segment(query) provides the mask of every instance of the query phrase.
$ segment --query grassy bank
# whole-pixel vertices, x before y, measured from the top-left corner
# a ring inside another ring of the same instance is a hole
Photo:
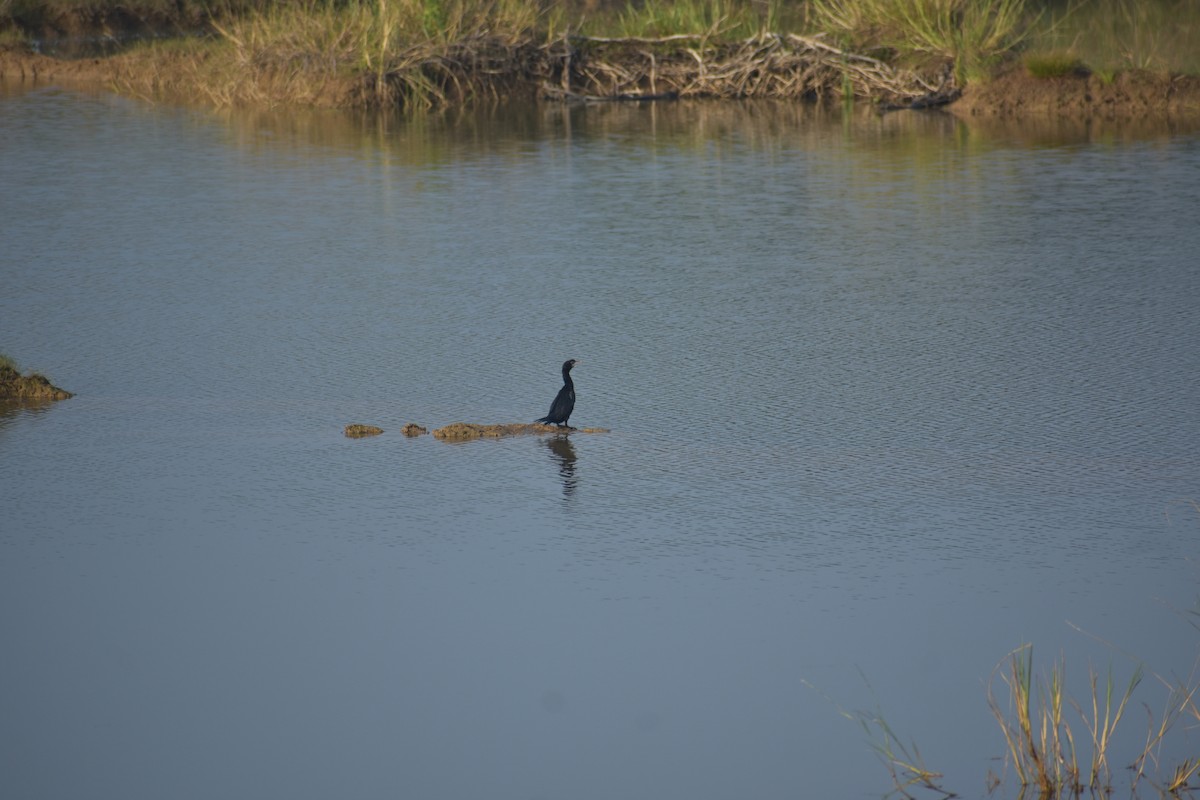
[[[112,81],[127,92],[149,96],[171,93],[202,97],[218,105],[306,105],[359,107],[425,107],[518,93],[594,97],[662,95],[683,96],[807,98],[858,96],[901,102],[951,88],[939,73],[925,74],[854,52],[826,39],[776,31],[806,24],[814,9],[772,0],[678,0],[601,8],[510,0],[302,0],[298,2],[265,4],[240,12],[214,5],[201,37],[148,41],[111,60]]]
[[[1190,0],[1099,0],[1071,5],[1022,0],[649,0],[625,3],[603,0],[229,0],[0,0],[0,30],[8,42],[126,31],[186,32],[190,35],[149,39],[108,60],[109,80],[128,92],[149,96],[175,92],[221,105],[429,106],[518,93],[599,97],[658,95],[827,99],[861,98],[901,105],[923,98],[947,99],[969,84],[985,82],[996,69],[1025,57],[1030,69],[1054,76],[1091,70],[1113,76],[1119,69],[1150,66],[1167,71],[1191,67],[1196,54],[1185,45],[1200,10]]]

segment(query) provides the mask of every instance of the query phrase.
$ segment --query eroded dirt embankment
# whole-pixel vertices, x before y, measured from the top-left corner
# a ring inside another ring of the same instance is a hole
[[[986,83],[968,86],[951,108],[955,113],[972,115],[1094,117],[1109,119],[1133,119],[1145,117],[1200,117],[1200,77],[1180,75],[1172,76],[1140,71],[1121,73],[1109,80],[1095,74],[1050,78],[1033,78],[1023,71],[1015,69],[997,76]]]

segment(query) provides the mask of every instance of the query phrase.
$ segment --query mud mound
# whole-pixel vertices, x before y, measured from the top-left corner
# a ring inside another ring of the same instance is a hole
[[[535,423],[496,424],[486,425],[458,422],[433,430],[433,436],[444,441],[464,441],[483,438],[498,438],[506,436],[570,432],[585,433],[603,433],[609,430],[601,428],[559,428],[558,426]]]
[[[352,438],[359,438],[378,435],[384,433],[383,429],[374,426],[362,424],[350,424],[345,427],[344,432],[345,436]]]
[[[967,86],[961,98],[949,107],[953,112],[974,115],[1009,115],[1013,116],[1052,115],[1064,117],[1097,117],[1107,119],[1130,119],[1149,116],[1168,117],[1200,115],[1200,77],[1179,75],[1173,76],[1140,71],[1125,72],[1108,79],[1095,74],[1082,74],[1051,78],[1034,78],[1021,68],[1014,68],[986,82]]]
[[[71,393],[52,385],[47,378],[39,374],[31,374],[27,376],[21,376],[17,370],[7,365],[0,365],[0,399],[9,400],[60,400],[72,397]]]

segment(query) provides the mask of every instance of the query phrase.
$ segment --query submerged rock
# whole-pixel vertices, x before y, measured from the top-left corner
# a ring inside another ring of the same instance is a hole
[[[433,430],[434,438],[446,441],[464,441],[482,438],[497,438],[516,435],[556,433],[607,433],[609,429],[597,428],[561,428],[555,425],[536,423],[493,424],[487,425],[458,422]]]
[[[59,400],[71,398],[73,394],[52,385],[47,378],[42,375],[34,373],[27,376],[21,376],[15,368],[8,364],[0,364],[0,399],[11,400]]]
[[[401,429],[401,433],[408,437],[415,437],[429,432],[426,427],[410,422]]]
[[[348,437],[355,438],[359,438],[378,435],[384,433],[383,429],[374,426],[362,424],[348,424],[344,430],[344,434]]]

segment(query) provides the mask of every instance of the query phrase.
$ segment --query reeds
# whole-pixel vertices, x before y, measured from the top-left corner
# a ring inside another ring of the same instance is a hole
[[[945,81],[837,47],[822,38],[770,32],[763,27],[776,17],[770,5],[758,9],[737,0],[689,0],[645,6],[618,14],[619,37],[588,34],[563,22],[562,11],[513,0],[303,0],[294,4],[273,4],[255,13],[213,20],[214,39],[181,43],[152,42],[122,57],[117,85],[142,96],[172,93],[203,97],[214,105],[270,107],[288,105],[424,108],[524,91],[567,98],[606,99],[666,95],[686,97],[815,99],[846,94],[901,106],[946,91]],[[682,32],[650,37],[649,32],[682,28]]]
[[[894,792],[906,798],[915,799],[909,790],[918,787],[948,798],[957,797],[955,793],[948,791],[941,786],[942,774],[927,768],[915,741],[906,746],[896,735],[881,713],[857,711],[850,716],[858,721],[870,740],[872,748],[891,775]]]
[[[520,53],[535,41],[542,13],[537,4],[508,0],[303,0],[293,3],[269,3],[254,12],[212,19],[213,38],[182,46],[153,41],[122,57],[126,64],[117,81],[125,88],[143,94],[166,92],[202,95],[218,106],[274,105],[425,107],[485,90],[507,73],[519,72],[526,61]]]
[[[1089,696],[1082,705],[1065,692],[1066,663],[1062,657],[1051,666],[1048,677],[1034,681],[1032,645],[1022,645],[1007,656],[994,670],[987,692],[989,708],[1001,728],[1007,747],[1007,758],[1022,786],[1033,788],[1041,798],[1077,798],[1088,792],[1106,795],[1112,791],[1113,761],[1112,749],[1118,728],[1126,716],[1133,693],[1145,677],[1143,667],[1137,665],[1121,692],[1111,670],[1103,678],[1093,669],[1089,669]],[[1150,780],[1161,790],[1171,794],[1194,787],[1188,782],[1200,772],[1200,758],[1190,757],[1173,766],[1162,763],[1161,750],[1169,732],[1188,719],[1200,721],[1200,676],[1195,668],[1185,681],[1172,681],[1156,676],[1167,690],[1167,700],[1158,722],[1147,705],[1147,734],[1141,750],[1129,765],[1132,791],[1142,779]],[[1006,709],[992,692],[997,678],[1006,686],[1008,701]],[[1064,712],[1066,707],[1073,708],[1076,728]]]
[[[1014,50],[1026,37],[1039,15],[1026,0],[830,0],[812,0],[814,24],[840,36],[846,45],[863,52],[879,51],[909,63],[932,59],[951,64],[959,83],[984,79],[999,58]]]
[[[1049,684],[1039,695],[1040,706],[1033,706],[1034,688],[1032,681],[1032,646],[1025,645],[1009,654],[1006,672],[998,665],[996,669],[1007,688],[1013,720],[1006,715],[993,694],[991,684],[988,689],[988,703],[1003,732],[1010,760],[1022,785],[1036,785],[1043,793],[1055,794],[1067,785],[1073,789],[1081,786],[1073,737],[1070,728],[1062,725],[1062,673],[1057,665],[1052,669]]]
[[[1035,675],[1032,645],[1025,644],[1008,653],[994,668],[987,684],[987,704],[1002,733],[1006,748],[1005,760],[1021,785],[1020,797],[1037,796],[1038,800],[1081,800],[1084,796],[1106,798],[1112,795],[1115,770],[1126,768],[1131,796],[1136,797],[1143,780],[1165,797],[1192,797],[1199,790],[1200,754],[1191,753],[1178,762],[1163,755],[1172,733],[1200,726],[1200,658],[1185,679],[1168,679],[1152,673],[1167,694],[1159,716],[1143,702],[1147,723],[1146,736],[1129,761],[1116,753],[1118,738],[1122,747],[1139,746],[1127,721],[1135,691],[1143,682],[1146,670],[1138,663],[1125,683],[1118,681],[1110,667],[1104,675],[1089,667],[1088,692],[1082,703],[1067,691],[1067,661],[1061,655],[1040,678]],[[915,787],[947,797],[956,795],[942,786],[942,774],[927,766],[916,743],[905,744],[879,712],[845,711],[822,691],[842,716],[855,722],[867,733],[871,747],[890,774],[894,793],[910,798]],[[1193,608],[1179,614],[1194,628],[1200,632],[1200,599]],[[990,772],[986,780],[989,795],[1004,781]],[[1200,504],[1186,502],[1200,514]]]

